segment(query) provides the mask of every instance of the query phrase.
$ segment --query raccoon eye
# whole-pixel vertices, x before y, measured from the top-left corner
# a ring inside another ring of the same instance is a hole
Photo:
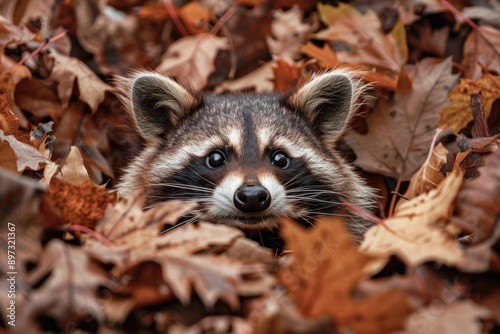
[[[212,150],[206,159],[206,163],[208,167],[213,169],[218,168],[225,164],[226,162],[226,158],[223,152],[219,150]]]
[[[290,160],[288,156],[282,151],[277,151],[273,153],[272,158],[272,164],[273,164],[280,168],[284,169],[288,168],[290,164]]]

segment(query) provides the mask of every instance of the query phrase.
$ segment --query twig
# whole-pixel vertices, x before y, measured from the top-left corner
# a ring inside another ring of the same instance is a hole
[[[399,193],[394,191],[391,191],[391,195],[395,195],[408,201],[410,201],[410,199],[402,194]]]
[[[179,18],[177,11],[173,4],[171,0],[164,0],[164,5],[168,13],[174,24],[179,31],[182,36],[188,36],[189,34],[185,27]]]
[[[71,225],[66,227],[65,226],[65,230],[70,231],[81,232],[89,235],[93,237],[99,241],[105,246],[110,249],[114,249],[115,247],[112,243],[103,236],[100,234],[84,226],[80,225]]]
[[[465,23],[473,29],[486,43],[493,51],[498,56],[500,56],[500,54],[495,47],[484,35],[480,30],[478,25],[477,25],[470,19],[452,5],[445,0],[439,0],[440,4],[457,16],[463,19]]]
[[[396,196],[393,195],[391,199],[391,201],[389,211],[389,216],[390,218],[393,214],[395,208],[396,200]],[[396,193],[398,193],[402,182],[402,178],[400,177],[398,177],[396,185],[394,189],[391,193],[391,194]]]
[[[53,37],[52,38],[44,40],[44,42],[31,53],[22,59],[20,60],[18,64],[21,65],[25,63],[27,61],[32,58],[40,52],[44,47],[50,43],[54,42],[60,39],[66,35],[66,31],[64,31]]]
[[[487,120],[484,112],[482,98],[481,94],[474,93],[470,95],[471,105],[471,109],[474,121],[475,127],[475,137],[490,137],[489,128],[488,130]]]
[[[237,10],[237,6],[234,5],[228,9],[218,21],[212,28],[210,32],[210,34],[216,35],[226,22],[235,14]]]

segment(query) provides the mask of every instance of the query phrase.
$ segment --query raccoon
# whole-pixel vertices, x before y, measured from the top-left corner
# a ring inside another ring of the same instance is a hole
[[[169,78],[153,72],[139,72],[129,78],[120,79],[120,96],[130,113],[135,129],[145,143],[143,150],[126,168],[117,186],[120,196],[125,196],[136,188],[145,187],[148,208],[170,200],[186,200],[199,202],[198,208],[187,222],[204,221],[234,226],[247,231],[274,231],[281,217],[288,217],[307,225],[313,225],[314,218],[319,215],[337,215],[345,217],[346,226],[355,241],[359,242],[370,221],[355,214],[345,206],[345,202],[369,212],[374,203],[374,193],[342,158],[335,148],[338,141],[346,131],[364,87],[352,72],[344,70],[334,70],[316,76],[303,86],[288,94],[269,93],[263,94],[234,94],[218,95],[194,93]]]

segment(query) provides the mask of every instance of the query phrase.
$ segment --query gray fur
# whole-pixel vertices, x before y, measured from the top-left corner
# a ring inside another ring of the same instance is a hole
[[[145,187],[148,197],[147,204],[152,205],[169,198],[162,187],[179,173],[187,173],[190,163],[203,161],[212,149],[230,147],[232,153],[229,163],[210,182],[217,184],[230,184],[236,180],[259,179],[273,187],[277,201],[269,210],[273,217],[265,220],[258,228],[274,227],[278,216],[288,216],[293,218],[310,217],[282,184],[274,184],[281,172],[269,163],[265,152],[282,148],[293,161],[303,164],[309,175],[327,188],[329,194],[369,212],[374,204],[374,194],[335,150],[334,145],[347,129],[362,88],[349,72],[339,71],[322,74],[300,89],[287,100],[277,94],[207,96],[197,99],[169,78],[163,78],[159,81],[157,74],[141,73],[132,78],[121,80],[122,93],[121,97],[137,121],[137,128],[149,144],[125,169],[125,173],[118,185],[119,196],[125,196],[136,188]],[[199,219],[245,227],[234,208],[214,209],[215,204],[232,206],[228,198],[223,204],[218,197],[217,202],[201,201],[202,211],[198,212]],[[354,214],[340,204],[339,200],[339,210],[325,213],[346,215],[346,225],[351,232],[355,240],[359,241],[370,222]],[[152,84],[156,95],[150,97],[140,95],[149,93],[148,84]],[[147,106],[161,106],[150,114]],[[304,191],[301,196],[318,196]],[[225,197],[224,192],[219,192],[219,197]],[[136,91],[138,79],[141,87]],[[163,83],[162,90],[156,86]],[[293,190],[300,194],[300,188]],[[199,193],[200,199],[205,193]],[[138,96],[135,91],[142,92]],[[197,174],[195,169],[192,176]]]

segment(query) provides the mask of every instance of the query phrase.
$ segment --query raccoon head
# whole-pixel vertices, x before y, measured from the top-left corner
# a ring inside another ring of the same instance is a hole
[[[347,202],[366,210],[373,204],[373,193],[344,161],[334,147],[346,130],[363,87],[350,72],[338,70],[319,75],[290,95],[271,94],[195,95],[172,80],[155,73],[139,73],[130,79],[124,79],[122,99],[129,107],[136,129],[148,144],[141,154],[128,166],[118,187],[121,197],[138,187],[145,187],[148,207],[173,199],[199,202],[199,206],[192,219],[232,225],[244,229],[273,229],[280,218],[286,216],[310,225],[316,215],[345,215],[347,226],[358,241],[368,222],[352,214],[342,203]]]

